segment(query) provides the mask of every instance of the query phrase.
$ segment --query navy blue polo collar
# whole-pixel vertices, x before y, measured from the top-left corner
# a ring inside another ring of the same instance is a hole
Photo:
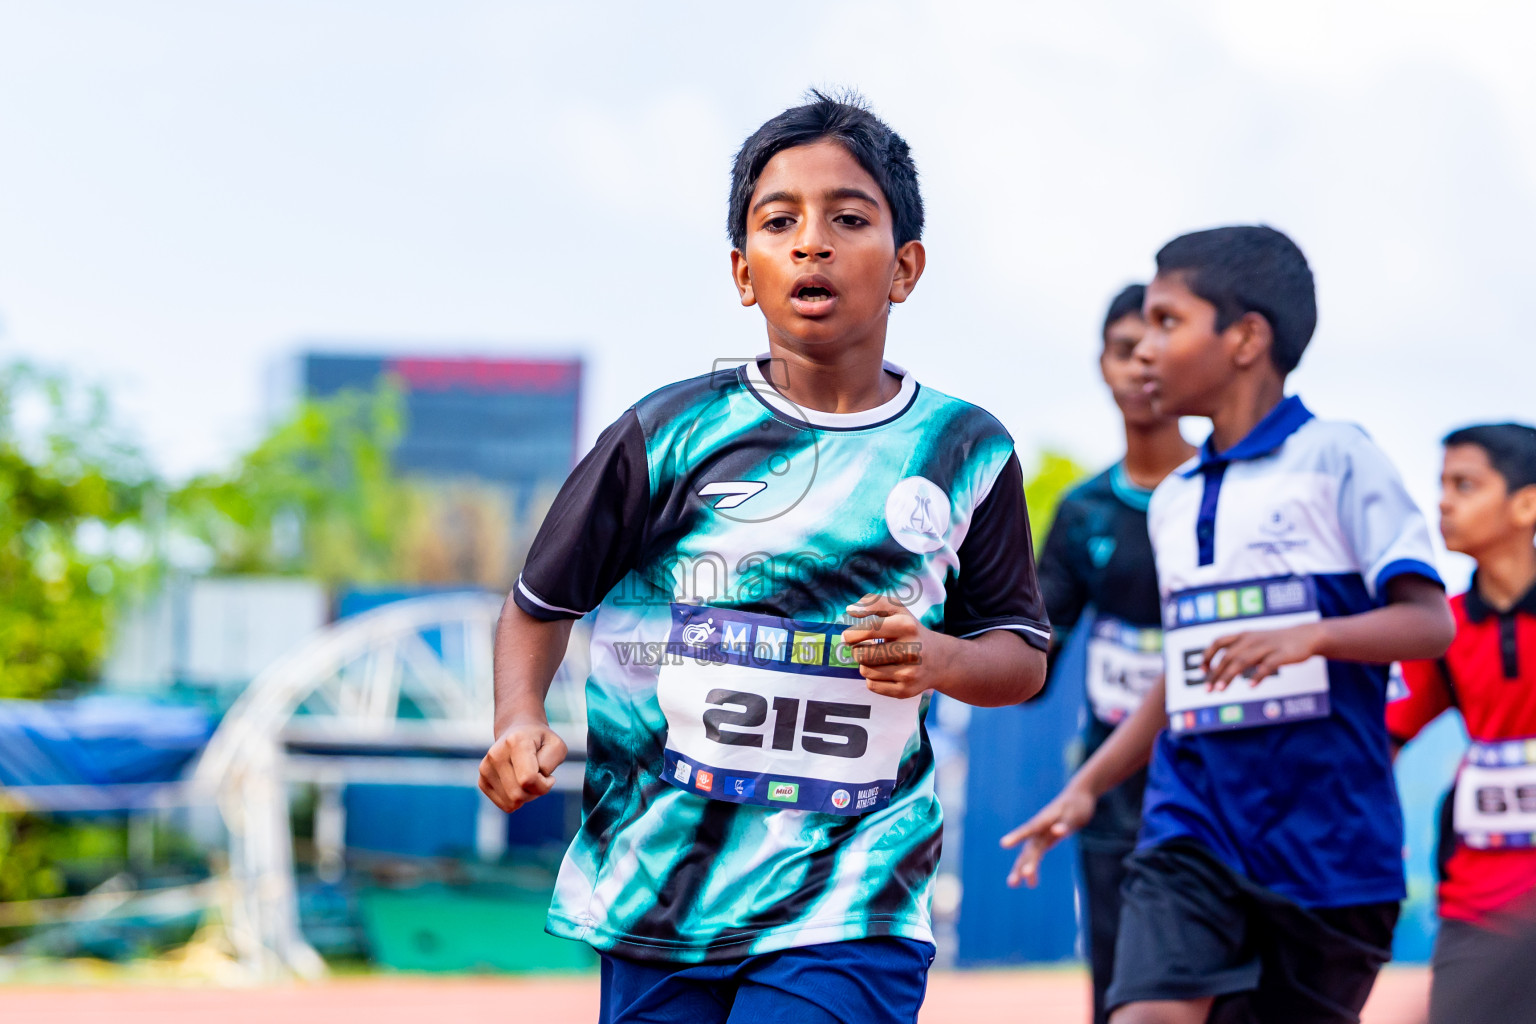
[[[1271,453],[1281,446],[1294,432],[1315,416],[1305,407],[1298,396],[1293,395],[1285,398],[1272,409],[1247,435],[1225,452],[1217,453],[1210,438],[1200,447],[1197,464],[1182,473],[1184,477],[1191,478],[1217,465],[1223,466],[1231,462],[1258,458]]]

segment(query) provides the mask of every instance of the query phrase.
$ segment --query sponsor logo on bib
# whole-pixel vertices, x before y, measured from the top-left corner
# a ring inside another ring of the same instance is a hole
[[[773,801],[794,803],[798,801],[799,787],[798,783],[778,782],[771,782],[768,798]]]
[[[684,761],[679,760],[676,765],[674,774],[678,781],[687,784],[690,780],[692,772],[692,766]]]
[[[712,790],[714,778],[713,773],[705,770],[697,771],[695,783],[697,788],[702,791],[708,792]]]
[[[851,800],[851,796],[847,790],[839,789],[832,794],[831,801],[834,807],[840,810],[847,807]]]

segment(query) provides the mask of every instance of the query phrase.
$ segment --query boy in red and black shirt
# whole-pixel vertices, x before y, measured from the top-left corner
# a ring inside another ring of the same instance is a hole
[[[1440,714],[1453,706],[1461,712],[1471,741],[1442,816],[1439,900],[1442,925],[1433,956],[1434,984],[1430,1021],[1451,1020],[1445,994],[1477,987],[1471,975],[1495,961],[1513,931],[1536,924],[1536,545],[1536,429],[1516,423],[1467,427],[1446,436],[1441,504],[1441,529],[1448,549],[1471,555],[1478,564],[1469,591],[1451,601],[1457,627],[1455,639],[1442,659],[1403,663],[1407,695],[1387,706],[1388,731],[1400,746]]]

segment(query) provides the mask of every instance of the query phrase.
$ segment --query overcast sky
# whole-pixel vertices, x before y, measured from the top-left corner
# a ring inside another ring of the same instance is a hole
[[[253,437],[271,410],[271,369],[311,340],[362,350],[586,357],[585,440],[647,390],[765,348],[760,314],[736,304],[723,228],[729,158],[744,136],[814,85],[856,87],[913,145],[928,205],[928,271],[914,297],[893,316],[888,356],[933,385],[994,411],[1028,452],[1051,444],[1095,465],[1118,455],[1118,424],[1096,378],[1095,338],[1104,303],[1124,283],[1148,276],[1156,247],[1185,229],[1262,220],[1293,234],[1319,277],[1320,328],[1293,385],[1320,415],[1357,420],[1386,448],[1426,506],[1435,499],[1439,436],[1456,424],[1494,418],[1536,419],[1536,360],[1529,335],[1536,280],[1536,24],[1531,4],[1421,3],[1102,3],[538,4],[455,2],[0,2],[0,351],[70,368],[107,386],[159,466],[173,477],[216,466]]]

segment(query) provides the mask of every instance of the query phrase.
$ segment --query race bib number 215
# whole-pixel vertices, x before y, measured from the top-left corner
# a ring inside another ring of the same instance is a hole
[[[895,699],[870,692],[841,636],[846,625],[802,621],[715,607],[675,604],[668,648],[658,675],[658,699],[668,724],[664,774],[669,783],[707,798],[844,815],[865,814],[888,804],[902,757],[917,730],[921,697]]]

